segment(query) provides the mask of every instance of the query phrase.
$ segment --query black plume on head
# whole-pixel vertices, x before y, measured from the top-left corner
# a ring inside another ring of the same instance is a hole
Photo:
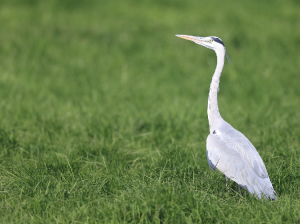
[[[211,37],[214,41],[219,43],[223,45],[225,48],[225,46],[221,39],[217,37]]]

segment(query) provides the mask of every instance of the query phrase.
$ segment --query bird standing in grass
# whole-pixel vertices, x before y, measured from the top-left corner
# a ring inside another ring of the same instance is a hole
[[[220,78],[224,63],[225,53],[230,63],[229,57],[226,52],[224,44],[220,38],[212,36],[206,37],[201,37],[185,35],[175,35],[178,37],[192,41],[207,48],[214,50],[217,56],[217,64],[210,87],[207,110],[210,130],[206,143],[208,164],[214,172],[216,168],[224,174],[226,178],[226,186],[228,178],[234,181],[238,184],[239,192],[241,187],[260,198],[268,198],[276,201],[276,193],[271,183],[265,166],[260,156],[255,148],[247,138],[240,132],[235,129],[220,116],[218,105],[217,96],[219,89]]]

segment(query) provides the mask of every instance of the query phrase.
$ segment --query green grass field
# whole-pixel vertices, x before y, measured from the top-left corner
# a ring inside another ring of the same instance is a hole
[[[147,0],[109,1],[51,0],[47,1],[29,0],[3,0],[0,4],[0,209],[0,223],[283,223],[300,223],[300,53],[300,4],[298,0],[274,1],[211,1]],[[220,83],[219,102],[220,111],[223,118],[248,137],[261,155],[278,196],[278,201],[256,200],[244,189],[240,200],[235,183],[231,182],[229,193],[225,185],[225,179],[221,173],[211,171],[206,161],[206,138],[209,132],[206,110],[209,86],[216,63],[216,57],[213,51],[176,37],[175,33],[202,36],[219,36],[224,42],[232,64],[226,62]]]

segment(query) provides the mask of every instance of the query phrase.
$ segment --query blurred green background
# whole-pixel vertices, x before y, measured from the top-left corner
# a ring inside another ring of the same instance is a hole
[[[295,0],[259,1],[229,1],[129,0],[125,1],[67,0],[1,0],[0,5],[0,201],[0,223],[201,223],[244,222],[261,223],[299,222],[300,212],[300,148],[298,139],[300,135],[299,94],[300,72],[300,1]],[[199,36],[219,36],[224,42],[232,64],[225,63],[220,83],[219,104],[221,116],[234,127],[246,135],[257,149],[266,165],[271,180],[279,198],[274,203],[256,200],[244,190],[242,200],[238,196],[236,184],[232,182],[228,193],[223,174],[211,172],[207,163],[205,142],[209,131],[206,110],[209,84],[216,65],[216,57],[214,51],[178,38],[174,34],[183,34]]]

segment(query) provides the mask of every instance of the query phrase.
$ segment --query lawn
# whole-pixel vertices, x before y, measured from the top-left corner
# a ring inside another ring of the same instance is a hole
[[[64,0],[39,1],[35,0],[2,0],[0,7],[0,223],[267,223],[300,223],[300,72],[300,2],[296,0],[254,1],[247,2],[234,0],[225,1],[133,0],[122,1]],[[209,132],[206,110],[209,86],[216,64],[216,57],[213,51],[179,38],[174,34],[221,37],[233,64],[225,64],[222,75],[218,100],[221,116],[234,127],[246,135],[257,149],[265,164],[272,183],[278,195],[278,201],[257,200],[244,190],[240,199],[236,184],[232,181],[228,192],[222,172],[211,172],[206,160],[206,138]]]

